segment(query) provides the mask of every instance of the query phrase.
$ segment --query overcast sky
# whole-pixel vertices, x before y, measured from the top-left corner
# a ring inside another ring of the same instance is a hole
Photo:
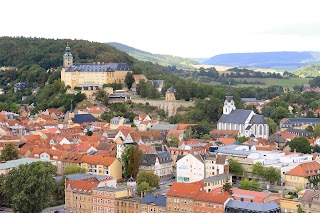
[[[209,57],[223,53],[270,51],[320,51],[320,1],[316,0],[196,0],[90,0],[2,0],[0,4],[0,36],[16,36],[81,39],[99,42],[119,42],[148,52],[166,54],[187,57]]]

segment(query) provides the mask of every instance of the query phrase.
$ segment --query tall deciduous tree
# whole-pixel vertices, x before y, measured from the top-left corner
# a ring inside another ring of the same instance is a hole
[[[131,89],[133,84],[135,81],[133,74],[130,72],[128,72],[125,77],[124,83],[125,82],[126,83],[129,90]]]
[[[85,169],[74,165],[69,165],[64,169],[63,174],[66,175],[67,175],[79,173],[85,173],[86,171]]]
[[[14,160],[19,158],[18,153],[18,151],[16,147],[13,143],[8,143],[8,145],[7,143],[1,153],[1,160],[3,161],[7,161]]]
[[[178,147],[179,143],[179,138],[175,136],[170,136],[170,138],[168,142],[170,147]]]
[[[7,199],[7,196],[5,190],[5,182],[6,178],[4,174],[1,174],[0,177],[0,206],[2,206],[6,203]]]
[[[310,153],[311,151],[311,147],[309,141],[308,142],[307,138],[303,137],[297,137],[299,138],[295,138],[288,142],[287,143],[289,146],[292,152],[293,151],[304,153]]]
[[[139,147],[132,145],[130,145],[126,147],[122,155],[122,162],[124,169],[124,175],[126,178],[130,178],[131,176],[136,179],[137,175],[139,171],[139,166],[142,155],[142,152],[137,148]]]
[[[160,181],[159,176],[150,171],[140,171],[137,177],[137,183],[138,185],[144,182],[146,182],[148,183],[150,187],[154,188],[158,188],[159,187],[159,183]]]
[[[318,137],[320,134],[320,123],[316,123],[316,124],[313,131],[314,135],[314,137]]]
[[[251,180],[250,182],[247,178],[243,178],[240,182],[240,188],[242,189],[249,190],[258,191],[259,189],[259,183],[255,180]]]
[[[269,131],[270,129],[269,133],[270,135],[275,133],[276,131],[277,125],[273,119],[269,118],[265,118],[265,121],[268,123],[269,127]]]
[[[280,170],[277,169],[273,167],[267,167],[264,172],[264,176],[265,180],[273,183],[275,182],[279,182],[281,179],[281,174]]]
[[[251,174],[254,176],[258,177],[259,178],[263,178],[265,173],[265,168],[261,162],[257,162],[257,163],[252,164],[252,170]]]
[[[50,163],[38,162],[33,162],[35,163],[21,165],[17,168],[10,171],[5,182],[5,189],[8,196],[12,203],[13,212],[28,213],[32,212],[36,213],[40,212],[47,207],[52,198],[52,192],[54,188],[55,182],[53,176],[56,171],[56,167]]]
[[[152,192],[152,186],[151,188],[147,182],[143,182],[139,184],[137,188],[137,194],[141,194],[143,192],[149,193]]]
[[[230,193],[231,196],[233,193],[232,188],[231,190],[232,187],[228,179],[227,180],[223,186],[222,189],[222,191]]]
[[[237,175],[243,175],[245,170],[244,169],[243,167],[237,160],[233,159],[229,159],[229,167],[230,173]]]

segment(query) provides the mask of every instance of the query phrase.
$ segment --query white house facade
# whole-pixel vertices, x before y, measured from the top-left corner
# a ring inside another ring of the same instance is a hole
[[[188,154],[177,161],[176,164],[177,178],[177,182],[191,183],[194,182],[204,179],[205,175],[205,165],[203,161],[200,157],[200,155],[196,156],[192,154]]]

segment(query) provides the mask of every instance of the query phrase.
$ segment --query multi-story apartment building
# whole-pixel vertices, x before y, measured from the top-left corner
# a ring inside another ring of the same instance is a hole
[[[167,194],[166,201],[166,212],[170,213],[171,212],[197,213],[212,212],[223,213],[226,204],[230,199],[231,195],[229,193],[215,192],[214,191],[209,193],[205,191],[203,182],[197,182],[195,183],[174,183],[171,187]]]
[[[99,182],[96,178],[92,177],[94,178],[90,178],[82,180],[67,180],[66,182],[65,197],[65,204],[66,212],[78,212],[83,213],[90,212],[91,210],[91,203],[90,199],[91,199],[92,188],[96,188],[99,184]]]
[[[132,72],[131,68],[128,64],[124,63],[100,63],[100,62],[88,64],[73,64],[73,58],[70,49],[67,45],[65,54],[63,56],[63,67],[61,71],[61,79],[67,87],[68,84],[72,88],[77,87],[90,86],[97,86],[101,87],[105,84],[112,83],[123,83],[126,75],[128,72]]]
[[[100,187],[92,189],[91,200],[91,212],[94,213],[102,212],[113,213],[117,212],[117,208],[116,199],[121,198],[127,197],[128,198],[133,196],[131,187]]]
[[[214,176],[222,174],[229,174],[229,165],[227,159],[226,161],[226,156],[222,155],[208,155],[192,154],[190,153],[183,157],[178,160],[176,164],[177,166],[177,181],[180,182],[190,183],[198,181],[208,177]]]
[[[125,197],[117,199],[116,204],[116,213],[136,213],[140,213],[141,211],[140,200],[141,202],[140,196],[139,199],[138,199],[134,197],[126,198],[128,197]]]
[[[315,162],[302,163],[291,170],[289,172],[285,173],[285,182],[286,188],[292,189],[296,189],[298,187],[307,188],[311,188],[319,185],[318,178],[319,180],[320,174],[320,165],[319,163],[314,161]]]
[[[169,177],[173,175],[173,162],[170,153],[166,151],[162,151],[164,152],[159,152],[155,154],[144,154],[141,159],[139,169],[142,170],[152,171],[153,172],[161,178],[164,177]]]
[[[120,161],[115,157],[109,157],[97,156],[85,155],[80,158],[78,162],[81,163],[81,167],[86,169],[86,172],[90,174],[101,175],[107,175],[111,176],[117,180],[122,179],[122,165]]]

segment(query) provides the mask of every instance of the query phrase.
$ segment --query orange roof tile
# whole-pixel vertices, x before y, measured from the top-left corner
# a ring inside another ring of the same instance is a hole
[[[288,175],[303,177],[317,176],[319,175],[320,165],[318,162],[312,161],[314,162],[303,163],[297,166],[285,174]]]
[[[224,204],[226,200],[228,200],[231,196],[230,194],[226,192],[222,193],[209,193],[204,190],[202,190],[193,198],[197,201],[201,201],[215,203]]]
[[[231,145],[235,143],[235,139],[233,138],[218,138],[218,141],[222,142],[224,145]]]
[[[203,187],[199,184],[189,183],[184,183],[174,182],[167,193],[167,196],[181,197],[188,198],[192,198],[198,194]]]
[[[70,187],[74,190],[81,191],[87,190],[87,191],[91,190],[99,185],[99,181],[95,178],[89,178],[91,179],[79,180],[68,180],[67,179],[66,184],[68,187],[70,183]]]
[[[177,129],[178,130],[185,130],[190,126],[195,126],[198,124],[185,124],[179,123]]]

